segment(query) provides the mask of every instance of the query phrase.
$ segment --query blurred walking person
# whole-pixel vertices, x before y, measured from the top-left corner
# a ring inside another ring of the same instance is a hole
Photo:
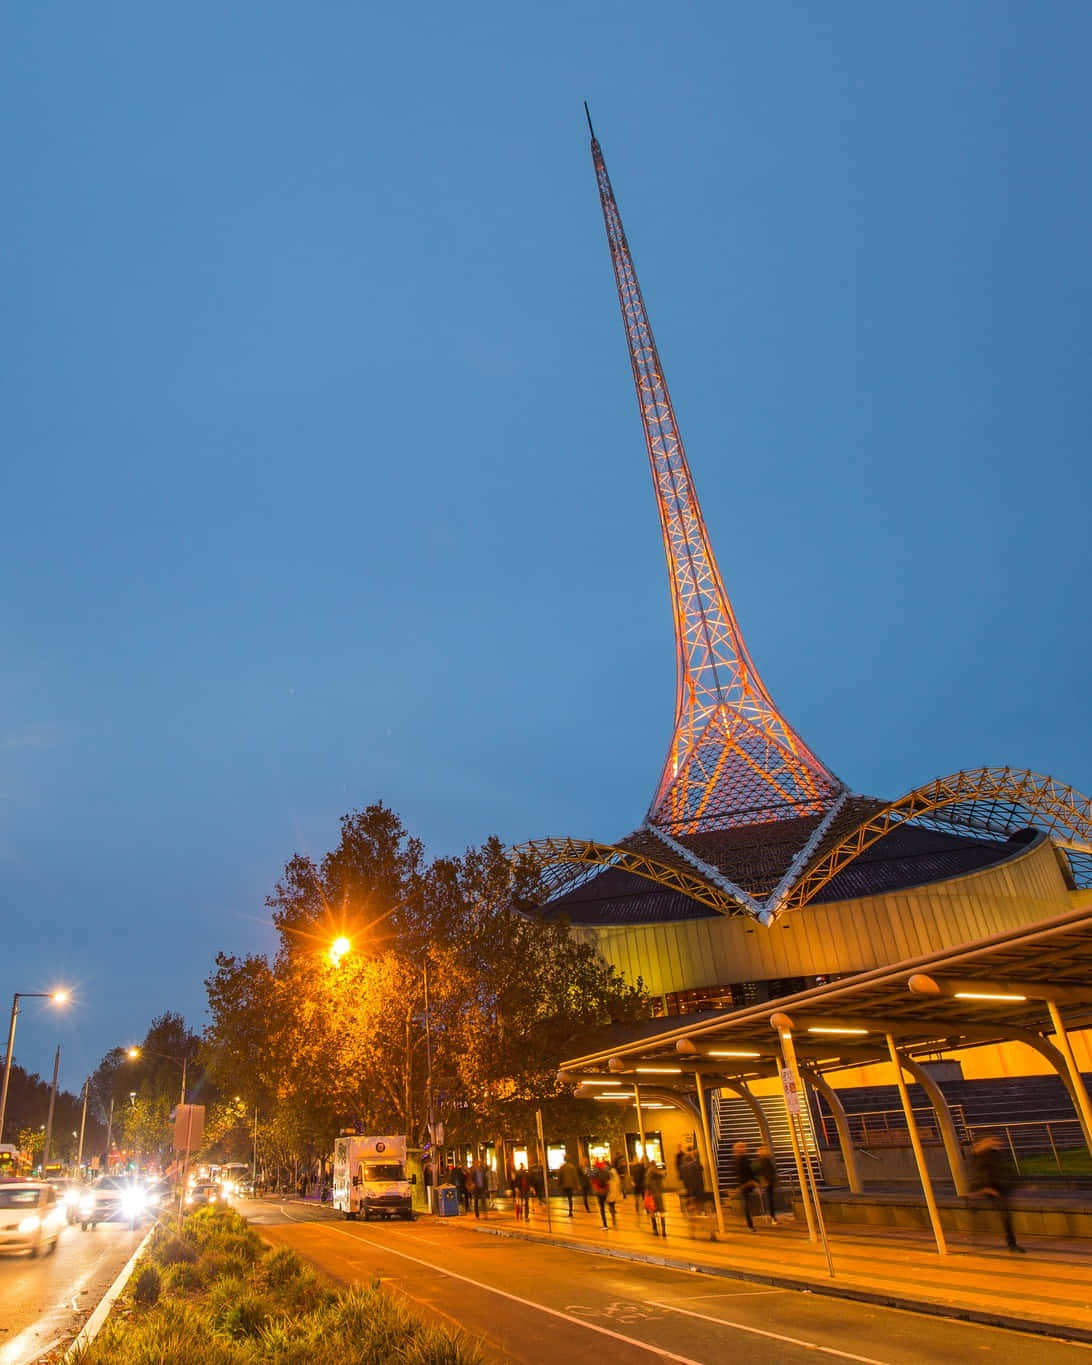
[[[657,1163],[651,1162],[646,1174],[644,1203],[651,1220],[653,1235],[661,1235],[666,1238],[666,1226],[664,1206],[664,1171]]]
[[[747,1228],[752,1232],[756,1231],[750,1208],[750,1197],[757,1187],[748,1145],[746,1141],[739,1141],[733,1145],[733,1164],[735,1180]]]
[[[630,1165],[630,1174],[637,1218],[639,1223],[644,1207],[645,1186],[647,1167],[643,1158],[639,1158]]]
[[[1016,1242],[1009,1196],[1015,1182],[1011,1165],[1002,1153],[1002,1145],[999,1137],[988,1135],[973,1144],[970,1177],[973,1195],[981,1196],[994,1202],[1000,1214],[1007,1246],[1010,1252],[1024,1254],[1026,1250]]]
[[[567,1199],[567,1217],[573,1217],[573,1199],[575,1194],[579,1192],[581,1187],[579,1172],[570,1155],[566,1153],[565,1158],[559,1170],[559,1187],[562,1194]]]
[[[707,1201],[702,1164],[696,1151],[692,1150],[686,1154],[681,1171],[685,1194],[685,1204],[691,1236],[696,1238],[702,1225],[696,1221],[707,1217]],[[709,1230],[709,1240],[717,1241],[715,1226]]]
[[[607,1207],[610,1213],[612,1227],[617,1228],[617,1206],[623,1196],[623,1183],[621,1174],[613,1163],[609,1168],[607,1174]]]
[[[777,1180],[776,1168],[769,1146],[761,1145],[758,1149],[756,1159],[753,1165],[753,1173],[756,1179],[766,1213],[772,1226],[777,1224],[775,1209],[775,1195]]]

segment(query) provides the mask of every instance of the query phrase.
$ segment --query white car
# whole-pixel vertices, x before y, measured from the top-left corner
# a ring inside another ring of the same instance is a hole
[[[28,1251],[35,1257],[44,1249],[50,1252],[55,1251],[66,1216],[65,1204],[58,1199],[52,1185],[44,1181],[10,1179],[0,1181],[0,1250]]]

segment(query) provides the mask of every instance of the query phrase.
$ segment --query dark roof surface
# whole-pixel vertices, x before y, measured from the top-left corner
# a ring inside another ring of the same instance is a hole
[[[974,872],[1002,861],[1028,848],[1028,834],[1021,833],[1006,841],[906,824],[898,827],[840,871],[815,898],[813,904],[851,899],[940,882]],[[672,891],[635,874],[610,867],[547,904],[539,911],[544,918],[588,926],[644,924],[714,917],[718,912],[679,892]],[[769,868],[767,895],[772,891],[811,832],[800,827],[818,822],[808,818],[678,839],[686,846],[732,879],[731,870]],[[638,848],[677,865],[686,865],[679,855],[656,841],[648,830],[618,842],[623,846]],[[863,818],[858,808],[852,823]]]

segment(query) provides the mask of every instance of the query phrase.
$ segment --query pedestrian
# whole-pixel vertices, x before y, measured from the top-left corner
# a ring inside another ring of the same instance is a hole
[[[706,1193],[704,1183],[704,1173],[697,1151],[691,1150],[687,1155],[682,1168],[682,1176],[686,1197],[685,1204],[692,1236],[697,1236],[697,1227],[695,1220],[706,1216]],[[714,1227],[710,1231],[710,1240],[716,1241],[716,1231]]]
[[[564,1160],[559,1170],[559,1188],[562,1194],[566,1198],[568,1207],[567,1216],[573,1218],[573,1197],[581,1188],[579,1172],[569,1153],[566,1152]]]
[[[748,1143],[740,1140],[734,1144],[733,1150],[735,1179],[747,1228],[752,1232],[756,1231],[750,1209],[750,1195],[758,1188],[752,1167]]]
[[[603,1229],[607,1229],[608,1225],[606,1215],[606,1202],[608,1194],[608,1169],[606,1163],[601,1160],[595,1163],[591,1170],[590,1178],[592,1191],[597,1201],[601,1222]]]
[[[770,1148],[763,1144],[758,1149],[756,1159],[753,1165],[753,1173],[758,1185],[765,1211],[771,1225],[777,1225],[775,1206],[775,1193],[777,1181],[777,1172]]]
[[[972,1148],[972,1157],[970,1175],[971,1193],[993,1201],[1001,1216],[1007,1246],[1010,1252],[1024,1254],[1027,1250],[1016,1242],[1009,1196],[1015,1182],[1012,1166],[1003,1155],[1000,1139],[991,1134],[975,1142]]]
[[[686,1159],[686,1152],[682,1144],[678,1143],[677,1150],[674,1159],[676,1177],[680,1185],[683,1183],[682,1178],[682,1172]]]
[[[525,1222],[530,1220],[530,1202],[532,1190],[532,1183],[529,1171],[524,1167],[518,1167],[515,1172],[514,1181],[514,1195],[517,1221],[521,1216]]]
[[[623,1195],[623,1184],[622,1177],[616,1165],[612,1164],[609,1168],[607,1174],[607,1206],[610,1212],[612,1227],[617,1228],[617,1206]]]
[[[639,1222],[644,1206],[645,1183],[647,1167],[643,1158],[639,1158],[630,1166],[630,1173],[637,1217]]]
[[[579,1169],[581,1194],[585,1211],[590,1212],[589,1195],[591,1188],[590,1172],[588,1167],[582,1166]]]
[[[475,1218],[479,1220],[481,1208],[488,1214],[488,1190],[486,1174],[482,1162],[476,1158],[472,1163],[468,1176],[469,1191],[473,1201]]]
[[[666,1225],[664,1207],[664,1172],[662,1167],[654,1162],[650,1162],[645,1179],[644,1205],[650,1217],[653,1235],[661,1235],[666,1238]]]
[[[455,1187],[457,1199],[464,1213],[469,1213],[469,1192],[466,1171],[461,1162],[457,1162],[452,1169],[452,1181]]]

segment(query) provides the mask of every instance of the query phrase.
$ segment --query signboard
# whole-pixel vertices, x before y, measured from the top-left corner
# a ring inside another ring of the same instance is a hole
[[[203,1105],[178,1104],[174,1112],[173,1146],[176,1151],[190,1152],[202,1146],[206,1111]]]
[[[801,1111],[799,1094],[796,1087],[795,1076],[790,1068],[785,1067],[780,1070],[780,1076],[787,1110],[790,1114],[799,1115]]]

